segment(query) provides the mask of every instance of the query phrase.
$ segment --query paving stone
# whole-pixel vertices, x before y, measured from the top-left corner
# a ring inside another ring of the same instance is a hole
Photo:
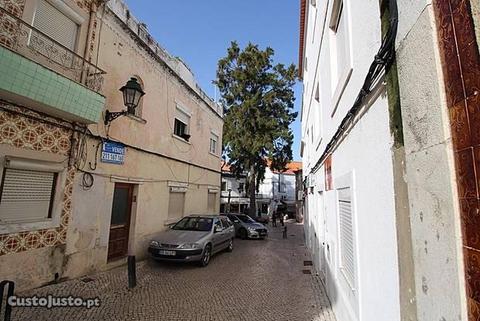
[[[127,289],[127,276],[126,267],[121,267],[108,271],[89,276],[89,282],[77,279],[23,293],[21,295],[36,295],[77,296],[86,298],[99,297],[102,306],[90,309],[80,308],[14,308],[12,320],[80,320],[157,320],[174,321],[181,320],[204,321],[240,321],[244,320],[273,321],[335,321],[323,284],[317,274],[304,274],[304,260],[311,260],[304,245],[302,224],[288,223],[289,239],[283,239],[280,227],[272,228],[268,240],[236,240],[234,251],[230,253],[220,253],[213,257],[208,267],[202,268],[192,264],[175,264],[163,263],[147,260],[137,264],[137,287],[131,290]]]

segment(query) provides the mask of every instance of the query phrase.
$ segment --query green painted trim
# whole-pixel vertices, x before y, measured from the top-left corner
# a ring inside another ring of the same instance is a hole
[[[32,108],[66,119],[88,123],[98,123],[105,104],[105,97],[76,82],[69,79],[4,47],[0,47],[0,90],[5,92],[9,96],[17,97],[20,99],[28,101]]]

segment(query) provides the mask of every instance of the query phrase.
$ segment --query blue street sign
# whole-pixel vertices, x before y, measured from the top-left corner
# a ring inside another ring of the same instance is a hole
[[[101,162],[116,164],[122,164],[124,163],[125,151],[125,147],[123,144],[115,142],[110,141],[107,141],[103,142],[102,147]]]

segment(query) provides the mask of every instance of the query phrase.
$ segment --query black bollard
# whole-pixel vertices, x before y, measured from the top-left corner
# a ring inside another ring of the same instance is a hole
[[[136,267],[135,256],[128,256],[128,284],[129,288],[134,288],[136,285]]]
[[[5,299],[6,303],[6,305],[4,311],[4,316],[3,320],[6,321],[10,321],[11,317],[12,307],[9,302],[9,298],[13,296],[14,294],[14,289],[15,285],[13,281],[5,280],[1,282],[0,283],[0,313],[2,310],[2,305],[4,297],[4,291],[5,287],[9,287],[7,289],[7,294]]]

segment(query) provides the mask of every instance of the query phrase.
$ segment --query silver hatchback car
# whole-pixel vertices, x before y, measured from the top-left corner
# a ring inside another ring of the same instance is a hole
[[[226,216],[212,215],[191,215],[181,219],[180,221],[170,227],[170,229],[162,233],[150,243],[148,250],[152,258],[156,260],[185,262],[198,261],[201,266],[207,266],[212,255],[223,250],[232,251],[235,232],[233,223]]]

